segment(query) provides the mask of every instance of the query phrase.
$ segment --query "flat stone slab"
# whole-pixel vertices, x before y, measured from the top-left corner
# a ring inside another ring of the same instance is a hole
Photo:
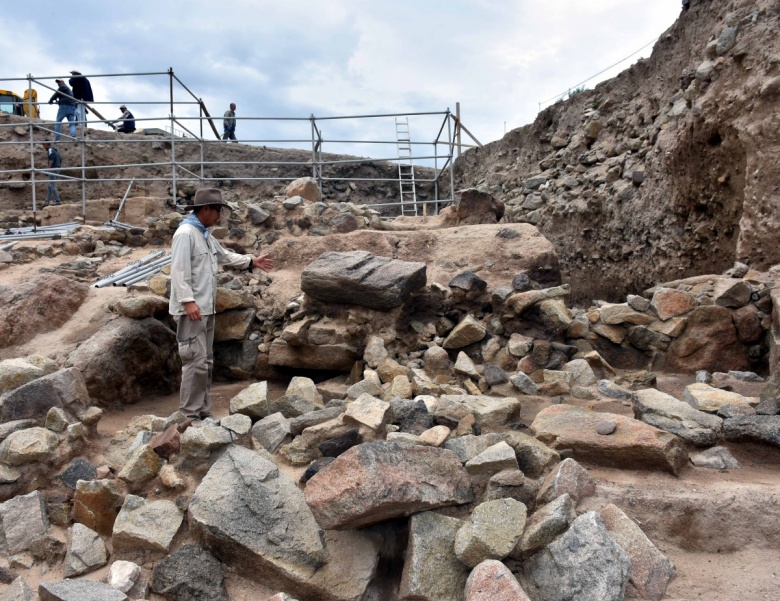
[[[658,469],[676,474],[689,460],[684,445],[678,437],[634,419],[614,414],[608,418],[616,423],[616,430],[609,436],[598,435],[597,427],[605,418],[605,414],[564,404],[547,407],[538,413],[531,427],[537,438],[556,449],[571,449],[576,459],[604,466],[625,469]]]
[[[92,580],[78,579],[68,580],[50,583],[43,583],[39,585],[38,592],[41,601],[128,601],[128,597],[122,592],[106,584]]]
[[[392,442],[365,443],[351,448],[314,476],[307,484],[305,491],[306,500],[318,524],[325,529],[353,529],[380,522],[395,517],[405,516],[436,508],[467,503],[473,499],[469,478],[456,454],[445,449]]]
[[[696,409],[686,402],[681,401],[663,392],[650,388],[635,392],[632,404],[635,417],[646,423],[671,433],[694,445],[701,446],[710,446],[718,443],[721,436],[723,419]]]
[[[301,290],[319,301],[346,304],[353,304],[379,310],[386,310],[401,306],[411,293],[426,285],[426,267],[424,263],[402,261],[385,257],[378,257],[366,251],[354,251],[350,252],[328,252],[323,254],[304,269],[301,275]]]

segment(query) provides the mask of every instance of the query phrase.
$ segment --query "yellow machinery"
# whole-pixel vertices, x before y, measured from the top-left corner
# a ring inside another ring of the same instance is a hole
[[[21,116],[26,116],[24,103],[27,101],[13,92],[6,90],[0,90],[0,113],[6,113]],[[37,113],[37,104],[33,104],[34,109]],[[33,96],[37,100],[37,94]]]

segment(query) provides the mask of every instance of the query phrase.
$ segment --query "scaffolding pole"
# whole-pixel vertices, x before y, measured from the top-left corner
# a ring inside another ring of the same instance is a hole
[[[81,196],[81,216],[86,220],[88,185],[116,182],[169,182],[174,205],[178,200],[179,182],[254,181],[291,181],[301,176],[294,173],[300,167],[307,167],[322,193],[325,182],[397,182],[401,178],[369,177],[327,177],[324,171],[328,166],[379,163],[389,166],[398,161],[398,157],[372,158],[345,158],[341,156],[325,156],[325,145],[330,149],[340,144],[397,145],[397,140],[362,139],[358,136],[337,136],[332,139],[325,139],[320,126],[323,121],[351,120],[443,116],[441,127],[434,141],[413,142],[409,139],[410,161],[425,167],[426,161],[432,162],[434,178],[414,176],[417,183],[432,183],[434,209],[437,213],[440,203],[452,200],[454,189],[454,162],[456,147],[458,155],[466,145],[462,143],[461,131],[465,132],[479,145],[478,141],[460,122],[460,103],[456,103],[456,115],[449,110],[402,113],[296,117],[239,117],[243,121],[310,122],[310,138],[290,136],[271,139],[241,140],[244,144],[297,144],[309,141],[311,145],[311,161],[207,161],[206,143],[219,141],[220,137],[203,100],[195,95],[174,72],[172,67],[164,71],[139,73],[93,74],[84,77],[167,76],[168,97],[164,102],[159,100],[129,100],[125,103],[155,106],[166,104],[169,110],[167,116],[144,117],[135,121],[151,124],[165,119],[169,124],[170,134],[161,138],[171,144],[170,162],[157,163],[143,162],[118,165],[90,165],[90,170],[122,169],[163,170],[146,175],[88,178],[86,166],[93,143],[148,144],[160,140],[159,136],[131,136],[106,139],[87,139],[87,121],[78,121],[82,132],[74,138],[62,133],[60,145],[79,144],[81,165],[63,167],[62,184],[79,181]],[[30,168],[0,171],[0,175],[22,174],[22,179],[12,181],[32,185],[33,230],[37,226],[38,210],[37,188],[42,170],[36,167],[36,132],[52,133],[52,121],[33,119],[32,111],[27,111],[28,144],[30,157]],[[243,170],[230,177],[208,177],[205,171],[208,166],[230,165]],[[55,91],[45,80],[56,77],[40,78],[29,74],[23,78],[6,78],[6,81],[26,81],[30,99],[34,82],[44,89]],[[280,166],[288,168],[288,172],[267,177],[250,169],[266,166],[276,172]],[[178,105],[198,105],[196,116],[176,116]],[[442,185],[439,180],[446,169],[449,174],[450,199],[443,198]],[[204,120],[208,122],[218,140],[205,140]],[[415,154],[415,148],[433,145],[433,153]],[[198,143],[196,154],[184,154],[188,143]],[[176,100],[176,84],[186,92],[184,100]],[[400,207],[402,203],[383,203],[368,206],[391,206]],[[191,129],[184,122],[198,120],[198,126]],[[0,128],[18,126],[12,121],[0,124]],[[442,140],[445,125],[448,129],[446,142]],[[439,144],[446,144],[446,152],[440,153]],[[103,124],[108,122],[102,118],[90,123]],[[90,104],[117,104],[118,100]],[[0,144],[19,144],[19,141],[4,141]],[[184,159],[191,158],[195,160],[178,160],[177,149]],[[425,212],[429,201],[421,202]],[[193,136],[180,138],[177,133]],[[120,208],[128,196],[126,191]]]

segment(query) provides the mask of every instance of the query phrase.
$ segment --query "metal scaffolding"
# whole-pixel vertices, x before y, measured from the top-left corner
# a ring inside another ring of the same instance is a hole
[[[168,78],[168,97],[160,100],[134,100],[85,103],[87,110],[100,118],[86,122],[77,121],[77,135],[72,137],[63,132],[59,144],[79,145],[81,160],[79,165],[61,167],[57,184],[81,185],[82,216],[86,218],[87,186],[110,182],[169,182],[174,203],[178,197],[177,185],[182,182],[196,182],[200,185],[213,185],[217,182],[234,181],[292,181],[298,177],[275,176],[271,177],[244,176],[230,177],[207,176],[204,168],[219,166],[270,167],[294,167],[309,170],[318,183],[321,193],[324,182],[340,182],[348,185],[352,182],[391,182],[404,191],[403,170],[399,169],[399,177],[335,177],[327,175],[327,167],[352,164],[398,164],[431,166],[433,176],[425,178],[418,173],[414,185],[432,184],[434,199],[424,200],[413,194],[416,215],[418,204],[427,215],[427,205],[433,205],[432,214],[453,201],[453,158],[460,145],[456,140],[461,121],[449,111],[357,115],[345,116],[271,117],[237,116],[235,120],[247,123],[254,121],[300,123],[310,131],[310,136],[285,139],[241,139],[242,144],[265,146],[275,144],[300,145],[299,150],[311,145],[311,158],[304,161],[207,161],[204,157],[207,144],[224,144],[203,100],[195,95],[172,70],[158,72],[98,74],[84,74],[88,78],[113,77]],[[397,145],[397,139],[350,139],[326,138],[322,132],[322,124],[339,120],[365,120],[387,119],[394,125],[400,119],[440,117],[441,123],[435,136],[427,141],[408,141],[409,152],[403,156],[333,158],[339,147],[360,145],[378,148]],[[30,99],[20,103],[26,108],[26,122],[10,119],[0,123],[1,128],[25,126],[28,130],[27,140],[0,141],[0,145],[26,145],[29,149],[29,167],[0,170],[0,182],[10,176],[13,182],[31,185],[33,223],[37,223],[38,200],[35,187],[48,179],[48,168],[36,164],[35,145],[52,138],[54,123],[34,118]],[[86,139],[87,125],[110,124],[116,121],[103,118],[99,111],[100,105],[122,105],[167,106],[168,115],[135,119],[145,129],[163,124],[164,128],[154,127],[156,135],[128,138],[119,134],[109,139]],[[170,147],[170,161],[118,164],[87,164],[87,153],[93,144],[152,144],[160,142],[161,137]],[[31,99],[34,85],[56,93],[51,81],[68,76],[34,76],[29,74],[23,78],[0,78],[1,82],[25,82]],[[199,148],[199,160],[177,161],[176,148],[196,144]],[[103,177],[107,169],[132,169],[144,173],[134,177]],[[373,207],[399,207],[409,204],[402,193],[398,201],[369,204]],[[194,106],[198,109],[198,116],[177,115],[177,111],[190,112]],[[443,187],[439,182],[447,174],[449,179]],[[208,128],[216,139],[206,139]],[[87,169],[99,175],[87,178]],[[324,155],[326,145],[330,156]],[[441,194],[442,189],[448,189],[446,195]]]

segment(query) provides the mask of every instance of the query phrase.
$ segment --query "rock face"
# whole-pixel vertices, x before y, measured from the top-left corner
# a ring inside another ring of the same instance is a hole
[[[527,509],[524,504],[514,499],[500,499],[479,504],[459,530],[455,539],[455,552],[461,562],[472,568],[489,559],[501,560],[508,556],[522,535],[526,521]]]
[[[32,339],[36,334],[53,330],[64,324],[81,305],[87,295],[87,286],[58,275],[48,274],[31,277],[24,282],[14,286],[0,286],[0,305],[3,309],[0,319],[0,348],[24,343]]]
[[[667,368],[675,371],[690,372],[703,369],[711,371],[742,370],[749,370],[749,362],[746,349],[739,341],[730,311],[724,307],[712,305],[699,307],[689,314],[686,331],[671,345],[667,360]]]
[[[2,531],[3,550],[11,554],[19,553],[30,549],[36,541],[46,536],[49,526],[49,522],[46,514],[44,497],[40,492],[36,491],[25,495],[21,495],[0,504],[0,527]]]
[[[344,304],[354,304],[377,310],[386,310],[401,306],[407,299],[411,293],[426,285],[426,265],[422,263],[415,263],[375,256],[367,251],[355,251],[351,252],[326,252],[306,267],[301,275],[301,290],[313,298],[321,301]]]
[[[114,549],[145,549],[153,551],[167,552],[170,548],[172,542],[183,521],[183,515],[173,502],[164,500],[150,501],[134,495],[127,495],[114,524],[112,538]]]
[[[629,556],[631,563],[631,572],[630,581],[639,592],[643,598],[655,601],[659,601],[664,597],[667,586],[676,573],[675,567],[655,546],[632,520],[615,505],[609,504],[601,510],[599,514],[607,529],[618,544]]]
[[[79,522],[105,536],[110,536],[118,513],[124,501],[124,497],[121,492],[118,484],[114,479],[88,480],[77,481],[73,502],[73,517],[75,521]]]
[[[98,533],[76,522],[71,529],[63,573],[66,578],[81,575],[106,564],[108,557],[107,551],[103,542]]]
[[[496,560],[486,560],[474,568],[466,582],[465,593],[465,601],[531,601],[511,571],[502,563]]]
[[[5,394],[19,387],[45,375],[52,373],[57,370],[57,364],[51,360],[39,355],[35,355],[27,358],[6,359],[0,362],[0,395]]]
[[[170,394],[178,384],[179,371],[176,367],[175,333],[162,323],[152,318],[138,320],[127,318],[118,318],[107,325],[84,343],[69,356],[68,364],[76,367],[83,373],[91,398],[106,405],[132,403],[138,401],[144,393]]]
[[[463,599],[464,588],[468,575],[468,569],[458,559],[454,551],[454,542],[456,534],[462,525],[460,520],[430,512],[425,512],[412,515],[409,528],[410,532],[399,593],[401,599],[425,599],[431,601],[450,601]]]
[[[307,581],[327,560],[322,533],[294,483],[279,472],[275,464],[246,449],[230,446],[212,467],[195,492],[189,506],[190,524],[196,535],[216,557],[245,565],[250,572],[258,571],[272,574],[271,581]],[[248,506],[254,507],[252,512],[245,511]]]
[[[497,223],[504,216],[504,203],[494,198],[491,194],[472,188],[461,192],[460,198],[456,200],[455,209],[459,225],[464,225],[490,223]]]
[[[431,509],[471,502],[472,495],[468,477],[460,461],[453,452],[443,449],[387,442],[361,444],[348,450],[314,476],[307,484],[305,491],[306,500],[320,526],[325,529],[346,529],[357,528],[393,518]]]
[[[525,565],[526,573],[542,599],[576,599],[580,601],[623,601],[631,569],[629,557],[610,535],[600,517],[594,512],[588,512],[578,517],[567,531],[544,550],[529,558]]]
[[[181,547],[155,566],[151,586],[153,592],[182,601],[228,601],[229,598],[223,582],[224,578],[221,563],[198,545],[189,544]]]
[[[618,415],[608,416],[617,425],[614,433],[606,436],[598,434],[597,428],[604,418],[603,414],[567,405],[555,405],[539,411],[532,425],[533,430],[541,441],[557,449],[572,449],[576,458],[602,465],[627,469],[657,469],[677,473],[687,462],[687,455],[680,439],[673,435],[638,421]]]

